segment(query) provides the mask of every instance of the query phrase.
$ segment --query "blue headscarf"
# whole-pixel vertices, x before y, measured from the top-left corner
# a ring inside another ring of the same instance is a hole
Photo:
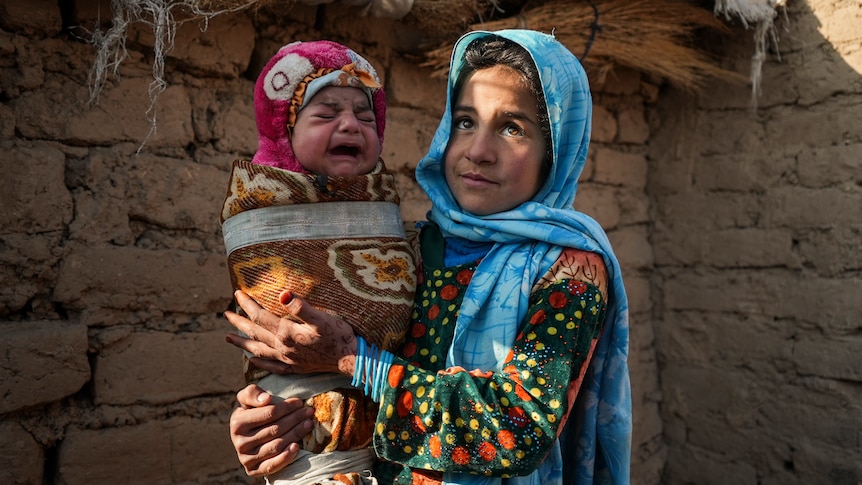
[[[450,66],[446,110],[433,139],[429,152],[420,162],[416,171],[418,181],[433,203],[428,219],[439,225],[444,236],[494,244],[478,266],[461,306],[452,346],[447,357],[447,366],[459,365],[468,369],[501,369],[526,313],[530,291],[535,281],[549,269],[565,246],[601,254],[610,275],[609,307],[604,328],[565,432],[576,448],[565,451],[571,456],[561,457],[559,442],[536,472],[528,476],[506,479],[507,484],[534,484],[563,483],[562,460],[578,462],[576,477],[565,477],[565,482],[628,484],[631,442],[631,397],[627,363],[628,341],[628,306],[619,266],[605,232],[595,220],[572,208],[580,175],[586,162],[591,126],[592,102],[586,75],[578,59],[552,36],[529,30],[504,30],[491,33],[479,31],[466,34],[455,45]],[[462,68],[465,49],[474,39],[493,34],[515,41],[529,52],[538,68],[550,121],[553,162],[547,181],[532,199],[510,210],[478,217],[461,209],[446,184],[443,167],[444,155],[451,131],[451,111],[453,91]],[[464,484],[501,484],[500,478],[447,473],[444,482]]]

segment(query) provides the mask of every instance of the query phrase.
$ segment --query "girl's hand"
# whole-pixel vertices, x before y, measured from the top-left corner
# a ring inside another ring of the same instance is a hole
[[[296,457],[300,449],[298,442],[312,429],[313,408],[305,407],[300,399],[277,400],[252,383],[236,395],[240,406],[233,411],[230,421],[230,436],[239,460],[249,476],[262,476],[274,473],[289,465]]]
[[[225,316],[234,327],[246,334],[248,338],[230,334],[226,337],[228,342],[254,355],[250,362],[262,369],[279,374],[324,372],[336,372],[349,376],[353,375],[357,344],[353,329],[343,320],[315,308],[299,297],[295,297],[289,292],[282,292],[279,298],[287,313],[285,317],[279,317],[264,309],[242,291],[236,291],[235,296],[237,301],[249,317],[245,318],[233,312],[225,312]]]

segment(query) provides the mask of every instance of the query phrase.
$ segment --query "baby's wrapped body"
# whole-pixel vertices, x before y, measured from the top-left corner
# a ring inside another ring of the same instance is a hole
[[[392,175],[385,172],[381,162],[371,174],[348,177],[327,177],[290,171],[242,160],[234,162],[221,217],[231,279],[234,289],[243,290],[269,311],[281,316],[285,313],[277,297],[285,289],[304,298],[316,307],[340,316],[370,343],[391,351],[402,339],[411,315],[416,282],[413,247],[406,236],[398,207],[399,200]],[[336,374],[294,375],[273,375],[251,365],[245,356],[245,379],[280,397],[300,397],[315,409],[315,428],[304,440],[302,456],[274,479],[290,478],[298,483],[315,483],[310,477],[370,469],[374,457],[370,446],[377,406],[359,390],[351,387],[349,378]]]

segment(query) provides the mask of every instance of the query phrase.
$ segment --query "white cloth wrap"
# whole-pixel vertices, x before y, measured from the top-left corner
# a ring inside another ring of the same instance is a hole
[[[385,237],[406,238],[398,205],[390,202],[364,201],[343,201],[314,204],[284,205],[259,208],[238,213],[224,221],[222,225],[223,237],[227,254],[231,254],[235,250],[256,244],[285,240],[298,239],[307,240]]]
[[[309,485],[320,482],[325,482],[336,473],[343,473],[343,470],[355,470],[360,471],[369,470],[373,467],[374,453],[370,446],[362,449],[350,451],[339,451],[317,454],[301,450],[295,461],[281,471],[267,477],[267,483],[271,485]]]

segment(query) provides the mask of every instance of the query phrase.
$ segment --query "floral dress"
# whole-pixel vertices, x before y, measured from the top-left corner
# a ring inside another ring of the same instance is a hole
[[[478,262],[452,267],[437,267],[423,246],[424,265],[417,293],[412,325],[390,369],[381,401],[374,436],[375,453],[384,460],[378,464],[376,474],[381,483],[406,484],[439,484],[442,480],[442,471],[479,473],[504,477],[528,474],[542,461],[561,430],[576,395],[605,318],[607,294],[607,274],[600,255],[566,248],[551,269],[533,287],[529,309],[503,368],[496,372],[458,367],[446,368],[446,361],[464,291],[471,280]]]

